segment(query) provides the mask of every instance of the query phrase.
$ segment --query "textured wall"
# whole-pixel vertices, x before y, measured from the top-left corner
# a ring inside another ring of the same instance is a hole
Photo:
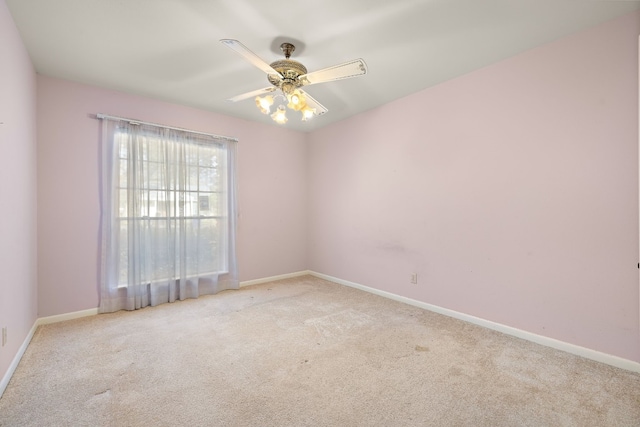
[[[640,14],[634,13],[568,37],[402,99],[313,133],[309,138],[309,213],[309,269],[333,276],[631,360],[640,361],[638,273],[638,41]],[[410,274],[418,272],[419,285],[410,285]]]
[[[0,230],[0,268],[2,275],[0,282],[0,327],[7,327],[7,344],[0,348],[0,380],[4,377],[11,363],[28,334],[37,317],[36,215],[36,78],[34,70],[4,0],[0,0]]]
[[[38,225],[39,313],[40,317],[94,308],[98,306],[99,260],[99,151],[100,121],[90,116],[102,113],[235,137],[239,138],[238,155],[239,218],[238,228],[238,257],[241,280],[248,280],[306,269],[306,147],[303,134],[154,100],[46,77],[38,76]]]

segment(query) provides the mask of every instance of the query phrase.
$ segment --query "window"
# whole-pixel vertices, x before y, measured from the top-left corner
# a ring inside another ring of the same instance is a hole
[[[196,133],[118,121],[104,120],[103,153],[107,161],[103,161],[103,208],[109,207],[103,215],[103,296],[106,301],[113,298],[120,300],[132,297],[134,302],[125,304],[129,309],[192,297],[220,290],[220,277],[237,288],[234,253],[235,221],[234,162],[235,142]],[[114,311],[105,307],[103,311]]]
[[[227,205],[225,173],[228,167],[225,148],[219,144],[205,144],[168,141],[164,143],[155,135],[141,135],[135,143],[128,133],[121,130],[116,132],[115,139],[119,153],[115,169],[119,171],[115,204],[118,209],[118,219],[121,236],[119,240],[119,286],[129,285],[128,261],[131,257],[130,250],[137,250],[129,243],[133,225],[144,229],[146,242],[146,256],[151,258],[151,271],[144,279],[154,282],[172,277],[173,268],[180,260],[181,252],[178,247],[181,242],[188,254],[185,266],[191,273],[224,273],[228,271],[226,252],[227,232]],[[134,172],[135,181],[129,188],[129,182]],[[197,262],[190,262],[192,257],[197,257]],[[139,156],[138,160],[130,160],[135,156]]]

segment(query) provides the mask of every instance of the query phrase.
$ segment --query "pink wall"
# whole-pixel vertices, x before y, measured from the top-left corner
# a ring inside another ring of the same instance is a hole
[[[38,233],[39,317],[47,316],[94,308],[98,306],[99,158],[99,137],[100,121],[90,116],[102,113],[236,137],[239,141],[238,152],[239,219],[238,230],[238,256],[241,281],[249,280],[302,270],[306,268],[306,149],[304,134],[154,100],[46,77],[38,76]]]
[[[2,275],[0,282],[0,327],[7,327],[7,345],[0,348],[0,380],[5,376],[11,363],[28,334],[37,317],[36,217],[36,78],[34,70],[4,0],[0,0],[0,198],[1,202],[0,217],[0,268]]]
[[[536,49],[312,133],[309,139],[309,269],[336,277],[631,360],[640,361],[638,273],[638,37],[640,33],[640,13],[635,13]],[[410,273],[418,272],[419,285],[410,285]]]

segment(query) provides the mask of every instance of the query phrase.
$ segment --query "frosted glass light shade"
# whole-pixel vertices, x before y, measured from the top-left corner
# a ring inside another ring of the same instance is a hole
[[[263,114],[269,114],[271,105],[273,105],[274,101],[273,97],[270,95],[266,95],[268,96],[262,97],[259,96],[255,98],[256,105],[260,110]]]
[[[297,88],[293,93],[287,96],[289,102],[287,107],[296,111],[301,111],[306,105],[306,101],[304,96]]]
[[[284,105],[280,105],[278,108],[271,116],[274,121],[279,124],[283,124],[287,122],[288,120],[286,116],[286,111]]]

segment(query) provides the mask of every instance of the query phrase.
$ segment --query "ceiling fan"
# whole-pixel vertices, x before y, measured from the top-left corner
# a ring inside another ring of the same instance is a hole
[[[228,101],[235,102],[255,97],[256,104],[262,113],[269,114],[270,108],[278,97],[287,101],[287,107],[293,110],[301,112],[303,122],[315,116],[325,114],[328,110],[301,88],[305,86],[349,78],[366,74],[367,70],[366,63],[361,58],[309,73],[304,65],[289,58],[296,48],[293,44],[285,42],[280,47],[286,58],[268,64],[238,41],[233,39],[222,39],[220,42],[240,55],[252,64],[267,74],[267,78],[272,85],[267,87],[232,97]],[[279,125],[287,122],[285,107],[282,103],[271,116]],[[279,89],[282,93],[272,94]]]

